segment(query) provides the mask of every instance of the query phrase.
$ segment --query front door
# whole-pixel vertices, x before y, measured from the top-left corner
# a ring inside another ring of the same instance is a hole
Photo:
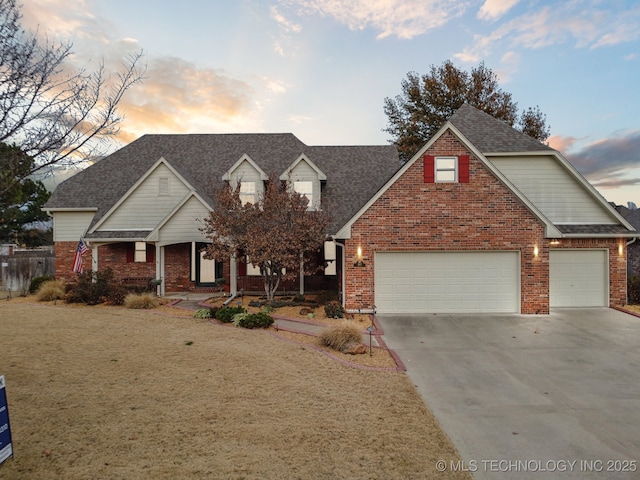
[[[197,258],[196,265],[196,284],[199,286],[213,286],[216,280],[217,279],[223,277],[222,263],[214,260],[204,258],[205,252],[203,250],[206,246],[206,244],[199,244],[196,245]]]

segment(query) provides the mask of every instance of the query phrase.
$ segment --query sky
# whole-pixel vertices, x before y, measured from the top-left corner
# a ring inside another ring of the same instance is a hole
[[[630,201],[640,203],[640,1],[630,0],[179,0],[23,0],[23,25],[52,41],[73,42],[73,63],[91,71],[103,60],[109,72],[118,72],[129,55],[142,50],[147,70],[144,82],[130,89],[120,104],[125,116],[118,139],[124,145],[147,133],[210,133],[291,132],[308,145],[374,145],[390,143],[383,99],[401,94],[401,83],[409,71],[424,74],[448,60],[468,72],[482,61],[497,74],[502,88],[511,93],[520,110],[537,106],[546,116],[551,132],[549,144],[560,151],[608,200],[624,205]]]

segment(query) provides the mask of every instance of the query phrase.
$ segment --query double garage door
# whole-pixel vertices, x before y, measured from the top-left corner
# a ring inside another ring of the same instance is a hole
[[[520,281],[519,252],[385,252],[375,254],[375,303],[379,313],[434,313],[451,312],[466,313],[493,312],[519,312]]]
[[[520,309],[520,252],[378,252],[375,257],[375,304],[379,313],[491,313],[518,313]],[[587,307],[608,305],[608,269],[607,252],[603,250],[551,250],[550,255],[550,307]]]

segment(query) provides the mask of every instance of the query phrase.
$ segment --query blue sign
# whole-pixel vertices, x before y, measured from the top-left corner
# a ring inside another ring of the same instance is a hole
[[[9,419],[8,405],[6,396],[5,381],[4,376],[0,374],[0,464],[13,455]]]

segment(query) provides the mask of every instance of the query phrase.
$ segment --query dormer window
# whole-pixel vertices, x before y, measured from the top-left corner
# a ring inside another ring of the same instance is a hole
[[[321,198],[322,182],[328,180],[326,176],[305,154],[301,154],[280,176],[280,180],[288,183],[291,190],[298,194],[303,195],[309,200],[308,209],[312,210],[321,208]]]
[[[252,181],[241,181],[240,184],[239,195],[242,205],[249,203],[253,204],[256,203],[256,182]]]
[[[306,197],[308,200],[308,209],[312,209],[314,207],[313,196],[313,181],[294,181],[293,183],[294,191],[299,194]]]

